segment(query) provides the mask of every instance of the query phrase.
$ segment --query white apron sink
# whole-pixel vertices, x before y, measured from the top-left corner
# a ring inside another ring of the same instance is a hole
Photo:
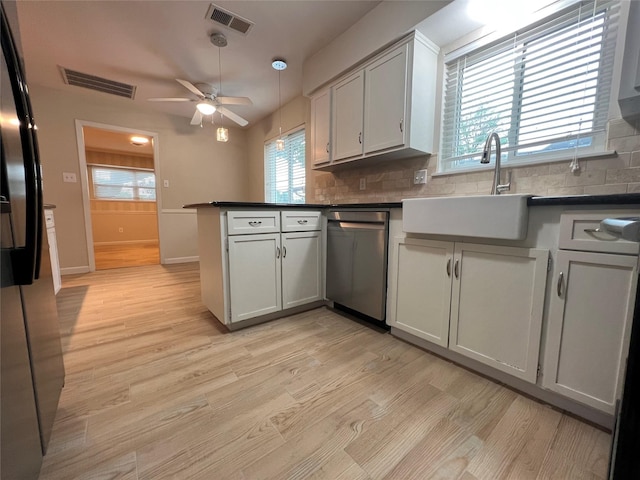
[[[513,240],[521,240],[525,238],[527,233],[528,214],[527,199],[533,195],[517,194],[489,195],[453,197],[420,198],[403,200],[403,231],[413,233]]]

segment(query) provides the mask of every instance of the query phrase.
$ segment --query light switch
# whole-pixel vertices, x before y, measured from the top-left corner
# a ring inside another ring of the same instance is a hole
[[[169,187],[169,180],[166,180],[166,178],[163,182],[163,186],[165,187]]]
[[[365,190],[366,188],[366,177],[364,178],[360,178],[359,183],[359,189],[361,190]]]
[[[70,183],[76,183],[77,181],[76,175],[75,173],[67,172],[63,172],[63,182]]]

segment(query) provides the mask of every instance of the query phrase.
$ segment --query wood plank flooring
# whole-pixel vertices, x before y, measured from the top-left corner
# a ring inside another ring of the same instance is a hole
[[[382,334],[323,308],[228,334],[200,302],[198,264],[126,268],[65,277],[58,299],[67,376],[48,453],[45,457],[40,479],[123,479],[127,480],[190,479],[327,479],[331,480],[406,479],[603,479],[606,475],[610,435],[401,341],[387,334]]]
[[[150,241],[127,244],[101,245],[94,245],[94,254],[96,269],[101,270],[144,265],[158,265],[160,262],[159,245],[158,241]]]

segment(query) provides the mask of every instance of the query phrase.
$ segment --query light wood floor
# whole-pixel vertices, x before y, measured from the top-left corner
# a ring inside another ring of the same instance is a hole
[[[606,476],[610,435],[389,336],[372,330],[323,308],[233,333],[225,333],[200,302],[197,264],[129,268],[63,278],[63,287],[58,296],[67,377],[49,449],[40,479],[244,479],[318,479],[341,480],[374,479],[600,479]]]
[[[160,264],[159,245],[157,241],[151,241],[132,244],[100,245],[94,245],[94,254],[96,269],[101,270],[144,265],[156,265]]]

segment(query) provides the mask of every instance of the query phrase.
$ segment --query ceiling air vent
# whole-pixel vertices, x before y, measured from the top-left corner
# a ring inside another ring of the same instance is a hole
[[[65,84],[81,87],[109,94],[133,99],[135,95],[136,87],[131,85],[80,72],[62,67],[60,67]]]
[[[253,27],[254,23],[218,6],[214,4],[211,4],[207,12],[206,18],[244,35],[247,35],[251,28]]]

